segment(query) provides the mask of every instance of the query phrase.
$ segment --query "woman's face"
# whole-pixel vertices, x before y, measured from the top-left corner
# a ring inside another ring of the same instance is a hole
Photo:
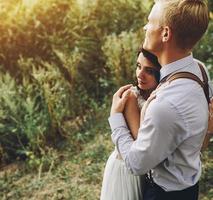
[[[140,53],[137,60],[137,65],[136,74],[138,85],[139,88],[143,90],[147,90],[154,89],[156,88],[158,84],[155,78],[154,74],[156,70],[156,66],[155,68],[152,63],[145,57],[144,58],[143,53]]]

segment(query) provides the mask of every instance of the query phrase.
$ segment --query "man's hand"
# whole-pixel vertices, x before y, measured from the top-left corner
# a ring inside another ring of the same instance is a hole
[[[111,115],[115,113],[122,113],[124,110],[125,104],[127,100],[130,93],[130,87],[133,85],[131,84],[127,85],[126,85],[120,88],[113,96],[112,104],[111,109],[110,115],[111,113]]]

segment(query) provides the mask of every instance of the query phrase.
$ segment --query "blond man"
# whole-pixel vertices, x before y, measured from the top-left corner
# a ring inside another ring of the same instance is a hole
[[[198,183],[201,173],[200,149],[207,130],[208,122],[208,105],[203,90],[197,82],[190,79],[183,78],[175,80],[170,83],[162,83],[169,74],[180,72],[189,72],[195,75],[202,80],[202,75],[200,70],[191,53],[193,48],[203,35],[207,29],[209,17],[207,3],[202,0],[156,0],[148,18],[148,22],[144,28],[146,33],[143,48],[153,53],[157,56],[162,67],[161,72],[161,85],[155,93],[155,98],[149,103],[138,132],[138,138],[134,141],[131,135],[122,113],[129,93],[129,85],[122,87],[114,94],[109,121],[112,131],[112,139],[121,155],[128,169],[135,175],[145,174],[152,170],[147,177],[144,190],[144,196],[143,200],[197,200],[199,187]]]

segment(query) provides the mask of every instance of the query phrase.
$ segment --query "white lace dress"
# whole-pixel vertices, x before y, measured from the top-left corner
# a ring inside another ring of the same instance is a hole
[[[107,161],[105,168],[102,185],[101,194],[101,200],[142,200],[142,188],[143,186],[144,176],[135,176],[129,172],[125,166],[125,164],[118,153],[118,152],[115,147],[115,149],[110,156]],[[140,94],[137,88],[132,86],[132,90],[135,94],[138,100],[139,107],[142,108],[143,104],[145,103],[145,101]]]

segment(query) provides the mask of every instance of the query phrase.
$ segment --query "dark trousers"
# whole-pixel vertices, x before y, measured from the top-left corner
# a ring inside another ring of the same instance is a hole
[[[146,179],[145,182],[143,194],[143,200],[198,200],[199,189],[199,185],[198,183],[186,189],[178,191],[174,191],[168,192],[164,191],[163,189],[153,182],[148,179]]]

